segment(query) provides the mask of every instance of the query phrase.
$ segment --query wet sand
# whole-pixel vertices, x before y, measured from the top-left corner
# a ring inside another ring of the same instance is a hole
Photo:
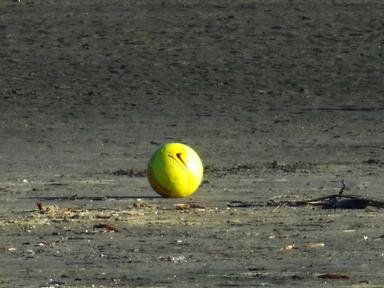
[[[384,103],[384,45],[382,13],[384,4],[380,1],[194,1],[0,1],[0,206],[0,287],[380,287],[384,286],[383,211],[372,207],[360,210],[326,210],[315,207],[270,207],[268,201],[307,199],[338,193],[343,179],[346,185],[345,193],[383,201]],[[189,199],[163,199],[150,189],[146,176],[146,163],[159,144],[172,141],[184,142],[197,150],[206,168],[203,184]],[[227,207],[232,200],[253,203],[250,207]],[[42,203],[42,210],[35,204]]]

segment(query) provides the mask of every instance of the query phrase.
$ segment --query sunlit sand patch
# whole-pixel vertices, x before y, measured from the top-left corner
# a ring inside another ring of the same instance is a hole
[[[98,222],[102,221],[115,222],[125,222],[130,225],[161,224],[179,224],[188,222],[190,224],[204,224],[200,217],[209,213],[211,214],[219,212],[217,208],[206,208],[200,205],[194,204],[186,204],[182,203],[166,208],[151,204],[141,200],[138,200],[129,207],[124,209],[103,209],[101,208],[89,209],[82,207],[62,207],[55,205],[45,205],[39,202],[36,205],[36,210],[24,213],[23,215],[15,218],[4,219],[0,219],[0,226],[13,226],[36,225],[49,225],[55,223]],[[189,217],[186,219],[187,213]]]

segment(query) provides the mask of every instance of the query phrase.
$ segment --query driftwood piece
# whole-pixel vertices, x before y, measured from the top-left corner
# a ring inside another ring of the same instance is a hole
[[[341,180],[342,186],[338,194],[333,194],[314,199],[295,201],[274,201],[272,200],[267,203],[268,206],[273,206],[277,207],[284,206],[294,207],[303,206],[318,206],[324,209],[364,209],[369,206],[379,208],[384,208],[384,201],[379,201],[359,196],[349,195],[344,195],[343,193],[346,187],[344,181],[345,180]]]
[[[367,198],[359,196],[351,195],[344,195],[343,193],[346,187],[343,179],[342,181],[342,186],[338,194],[333,194],[317,198],[305,200],[291,201],[287,200],[279,201],[271,200],[267,202],[267,206],[280,207],[288,206],[289,207],[293,207],[310,206],[319,207],[323,209],[364,209],[369,206],[379,208],[384,208],[384,201],[380,201]],[[228,207],[235,208],[260,207],[260,203],[256,202],[233,201],[227,204]]]
[[[379,208],[384,208],[384,201],[379,201],[366,198],[358,196],[348,195],[331,194],[331,195],[313,199],[296,201],[276,201],[272,200],[268,201],[267,205],[270,206],[279,207],[286,206],[290,207],[309,206],[317,206],[323,209],[364,209],[369,206]]]

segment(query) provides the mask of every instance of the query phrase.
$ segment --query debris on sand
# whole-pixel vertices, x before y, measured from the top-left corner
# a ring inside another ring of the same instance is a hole
[[[347,195],[343,194],[346,187],[344,181],[345,180],[341,180],[342,186],[338,194],[333,194],[326,196],[318,198],[306,200],[292,201],[277,201],[271,200],[268,202],[268,206],[282,207],[283,206],[293,207],[304,206],[315,206],[320,207],[323,209],[364,209],[369,206],[377,208],[384,208],[384,201],[373,200],[365,197],[351,195]]]
[[[45,214],[53,218],[73,218],[77,216],[79,212],[77,209],[73,208],[61,208],[57,206],[43,206],[42,202],[37,202],[36,205],[40,214]]]
[[[119,176],[136,177],[145,177],[146,175],[146,171],[142,170],[130,169],[117,169],[119,170],[111,171],[113,172],[109,173],[115,176]]]
[[[281,250],[285,251],[289,251],[293,250],[298,249],[295,244],[287,244],[289,245],[285,245]]]
[[[346,274],[338,273],[330,272],[332,273],[327,273],[318,275],[318,278],[326,279],[343,280],[348,280],[352,278],[350,276]]]
[[[308,243],[304,244],[305,249],[306,248],[310,248],[312,249],[325,247],[325,243],[319,242],[321,243]]]
[[[227,207],[232,208],[242,208],[261,207],[270,206],[278,208],[283,207],[319,207],[323,209],[364,209],[368,207],[380,208],[384,208],[384,201],[380,201],[367,198],[359,196],[351,195],[347,195],[343,194],[346,187],[343,179],[342,181],[342,186],[338,194],[333,194],[317,198],[305,200],[284,200],[282,201],[270,200],[265,204],[260,202],[254,201],[232,201],[227,204]]]
[[[234,201],[230,201],[227,205],[228,208],[241,208],[258,207],[262,207],[266,205],[264,204],[259,202],[251,201],[246,201],[232,200]]]
[[[180,204],[175,204],[174,206],[176,210],[180,210],[184,211],[186,210],[197,209],[199,211],[205,211],[205,207],[201,205],[193,203],[189,204],[185,203],[178,203]]]
[[[297,207],[310,206],[319,207],[323,209],[364,209],[369,206],[377,208],[384,208],[384,201],[379,201],[366,198],[358,196],[348,195],[331,194],[331,195],[326,196],[318,198],[306,200],[292,201],[276,201],[272,200],[268,201],[267,206],[282,207],[286,206],[291,207]]]
[[[187,262],[187,257],[183,255],[179,255],[175,256],[160,256],[157,260],[164,261],[175,263]]]
[[[194,203],[184,203],[178,204],[168,207],[161,207],[155,204],[146,202],[142,199],[138,199],[124,208],[116,209],[100,208],[72,207],[61,207],[57,205],[46,205],[41,202],[36,203],[36,209],[32,211],[27,211],[20,216],[12,219],[0,219],[0,226],[16,225],[19,226],[32,226],[49,225],[54,223],[71,222],[83,223],[85,221],[91,221],[94,229],[101,229],[105,232],[119,232],[120,229],[110,223],[122,222],[126,222],[132,225],[142,225],[150,223],[173,223],[178,224],[181,220],[185,225],[185,221],[177,215],[189,213],[197,214],[202,213],[217,213],[217,208],[210,208]],[[199,216],[188,219],[188,223],[199,225],[201,224]]]
[[[104,232],[119,232],[119,230],[115,225],[102,223],[103,224],[95,224],[93,227],[94,231],[96,229],[100,229]]]
[[[319,242],[321,243],[306,243],[301,246],[304,248],[311,249],[315,249],[325,247],[325,243]],[[290,251],[300,249],[300,247],[298,245],[294,244],[288,244],[286,245],[285,245],[279,250],[284,251]]]

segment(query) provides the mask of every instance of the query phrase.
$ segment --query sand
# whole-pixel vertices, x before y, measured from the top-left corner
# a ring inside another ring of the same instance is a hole
[[[0,248],[0,287],[380,287],[384,286],[384,237],[383,210],[371,207],[357,210],[325,209],[318,207],[271,207],[269,201],[308,199],[339,193],[344,178],[346,193],[383,201],[384,127],[384,45],[382,13],[384,5],[381,1],[346,0],[334,1],[222,0],[194,1],[100,1],[96,0],[4,1],[0,2]],[[186,143],[200,154],[206,169],[203,184],[192,197],[185,199],[164,199],[152,191],[146,178],[146,163],[160,144],[174,141]],[[253,204],[235,207],[233,200]]]

